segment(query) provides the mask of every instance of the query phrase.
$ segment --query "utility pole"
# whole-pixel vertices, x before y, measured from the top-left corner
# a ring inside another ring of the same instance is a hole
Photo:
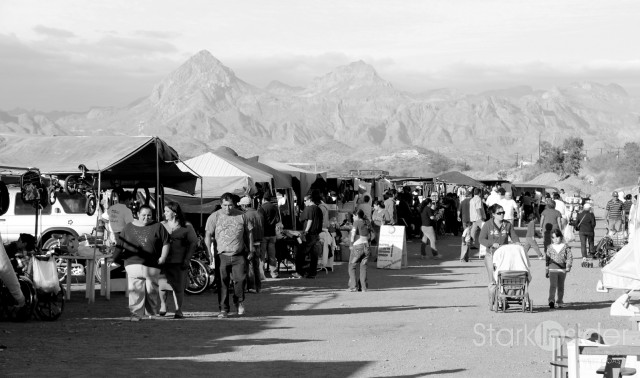
[[[515,167],[517,168],[518,167],[519,159],[519,153],[516,153],[516,163]]]

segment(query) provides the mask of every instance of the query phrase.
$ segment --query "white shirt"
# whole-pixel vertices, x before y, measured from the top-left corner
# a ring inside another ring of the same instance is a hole
[[[108,208],[107,212],[109,220],[109,225],[111,229],[114,233],[119,233],[124,229],[125,225],[133,221],[132,211],[125,205],[119,203],[115,204]]]
[[[486,201],[487,206],[489,207],[498,202],[501,198],[500,194],[496,191],[492,191],[490,195],[488,197]]]
[[[567,219],[567,213],[565,204],[563,201],[559,200],[555,199],[557,200],[554,200],[556,205],[556,210],[560,212],[562,216],[563,219]]]
[[[512,199],[507,199],[505,198],[498,201],[498,204],[503,207],[504,211],[505,211],[504,220],[513,221],[514,217],[514,215],[517,211],[518,207],[517,203]]]

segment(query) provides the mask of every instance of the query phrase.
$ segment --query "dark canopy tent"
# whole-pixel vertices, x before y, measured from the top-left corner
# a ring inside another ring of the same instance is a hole
[[[253,157],[242,159],[245,163],[269,173],[273,175],[274,181],[274,188],[292,188],[292,177],[289,173],[282,172],[271,167],[258,161],[258,155]]]
[[[483,188],[484,184],[476,180],[457,171],[451,171],[437,176],[435,179],[437,181],[443,182],[447,184],[453,184],[469,186],[479,188]]]
[[[84,164],[91,173],[101,173],[101,188],[106,189],[118,186],[133,187],[137,185],[147,187],[155,187],[158,180],[163,186],[189,193],[194,193],[197,177],[193,173],[181,171],[175,164],[179,157],[176,151],[158,137],[104,136],[38,136],[16,135],[0,135],[0,161],[3,165],[15,166],[38,167],[42,173],[58,175],[79,174],[78,164]]]

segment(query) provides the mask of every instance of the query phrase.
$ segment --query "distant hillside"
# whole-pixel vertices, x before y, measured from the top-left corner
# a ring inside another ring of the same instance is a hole
[[[533,154],[537,152],[539,138],[546,141],[559,141],[570,136],[581,136],[589,148],[617,146],[628,140],[638,140],[637,131],[640,124],[640,101],[630,96],[617,84],[579,83],[546,91],[535,91],[526,86],[489,91],[474,95],[441,89],[419,94],[401,92],[379,76],[373,67],[361,61],[342,66],[316,79],[306,88],[293,87],[281,82],[273,82],[263,89],[244,81],[207,51],[201,51],[155,85],[147,98],[131,100],[130,105],[122,108],[95,108],[85,113],[37,115],[31,111],[20,114],[0,112],[0,132],[43,134],[156,135],[169,138],[170,143],[185,155],[190,156],[221,145],[228,145],[243,155],[264,155],[285,160],[338,162],[348,159],[365,160],[410,149],[421,148],[440,152],[453,159],[467,160],[471,165],[482,165],[488,158],[505,161],[515,161],[515,154]]]

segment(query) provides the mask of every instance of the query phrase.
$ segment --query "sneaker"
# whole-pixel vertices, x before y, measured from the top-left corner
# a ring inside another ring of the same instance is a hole
[[[440,255],[435,255],[431,257],[435,260],[439,260],[441,258]]]
[[[565,304],[563,303],[558,303],[560,302],[556,303],[556,308],[564,308],[565,306]]]
[[[291,277],[295,279],[301,279],[302,277],[303,276],[296,272],[292,274]]]
[[[133,322],[139,322],[141,320],[140,317],[136,316],[131,316],[130,321]]]
[[[346,291],[353,292],[357,292],[357,289],[355,288],[349,288],[345,290],[348,290]]]
[[[226,311],[221,311],[218,315],[217,317],[220,318],[228,318],[228,312]]]
[[[554,309],[555,307],[554,302],[552,301],[549,302],[549,307],[550,309]]]
[[[271,278],[275,278],[274,279],[278,278],[279,275],[278,272],[273,272],[270,274]]]
[[[244,303],[239,303],[237,307],[238,311],[237,311],[239,316],[244,315],[245,313],[245,308],[243,304]]]
[[[176,311],[174,315],[174,319],[183,319],[184,317],[183,313],[180,311]]]
[[[303,278],[310,279],[315,279],[316,277],[316,275],[305,275],[305,277]]]

